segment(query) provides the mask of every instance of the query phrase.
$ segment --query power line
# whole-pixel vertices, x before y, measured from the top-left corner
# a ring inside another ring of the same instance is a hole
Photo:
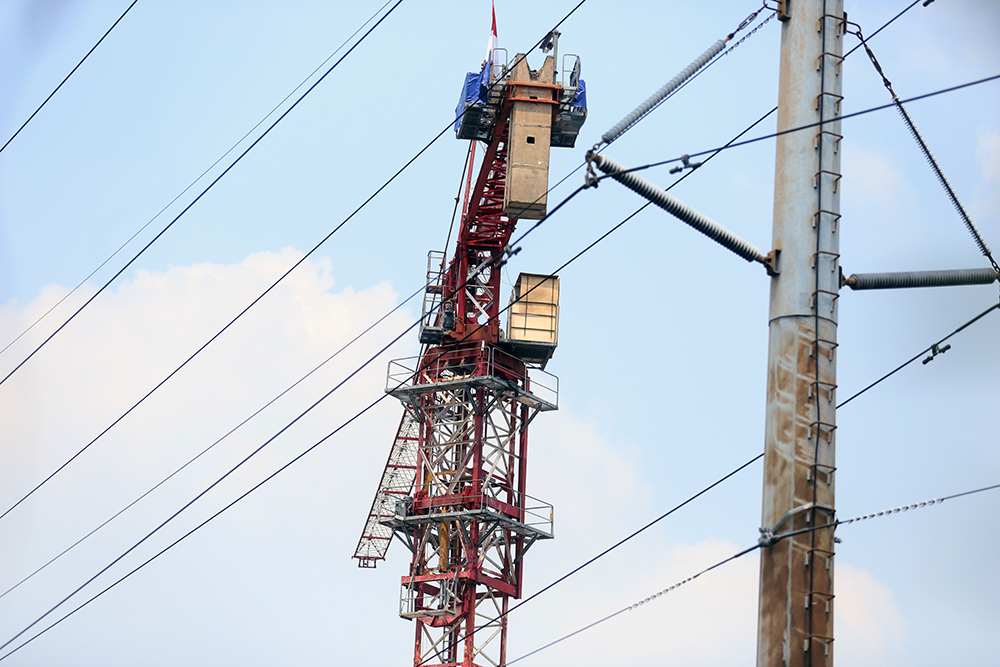
[[[607,621],[621,614],[638,608],[696,579],[702,575],[720,567],[760,548],[759,544],[748,548],[708,567],[680,582],[649,596],[642,600],[623,608],[588,625],[528,653],[506,663],[510,665],[540,652]]]
[[[215,340],[310,256],[384,189],[442,135],[444,131],[429,143],[345,219],[234,318],[200,347],[180,365],[116,420],[2,514],[2,519],[56,475],[129,414]],[[384,15],[332,66],[313,84],[232,163],[217,177],[155,237],[67,320],[0,382],[0,385],[23,365],[101,293],[178,220],[284,118],[328,75],[396,9],[403,0],[397,0],[394,6]]]
[[[130,408],[103,431],[13,505],[0,515],[2,519],[56,475],[143,402],[225,331],[266,295],[386,188],[453,126],[454,120],[450,122],[416,154],[326,236],[224,327],[197,350],[186,360]],[[138,254],[141,254],[154,242],[195,203],[279,122],[345,58],[403,1],[398,0],[394,6],[343,56],[287,110],[248,148],[185,209]],[[68,320],[37,348],[28,358],[32,356],[84,308],[140,255],[137,255],[124,267]],[[571,16],[587,0],[581,0],[553,29],[557,28]],[[27,360],[26,358],[0,382],[1,384],[22,366]],[[542,43],[544,37],[532,47],[532,51]]]
[[[997,484],[936,499],[831,523],[819,526],[815,526],[775,536],[770,543],[764,535],[758,543],[708,567],[685,579],[604,617],[507,663],[511,665],[560,643],[626,612],[634,610],[652,602],[707,573],[763,547],[768,547],[785,538],[822,529],[828,529],[878,517],[887,516],[939,504],[947,500],[979,493],[1000,488],[1000,484]]]
[[[918,359],[925,354],[932,351],[944,342],[979,320],[994,310],[1000,308],[1000,303],[991,306],[984,311],[956,329],[954,331],[930,346],[926,348],[910,359],[851,396],[836,406],[839,409],[859,396]]]
[[[75,67],[65,77],[39,106],[8,140],[0,148],[1,153],[40,111],[96,49],[134,6],[139,0],[134,0],[105,33],[85,55]]]
[[[896,107],[896,103],[888,103],[860,111],[842,115],[835,118],[792,128],[729,144],[723,147],[709,149],[632,168],[625,170],[629,172],[640,171],[677,162],[683,162],[685,158],[698,157],[723,150],[740,147],[792,133],[814,128],[832,122],[868,114]],[[909,98],[901,101],[907,103],[921,100],[971,87],[1000,79],[1000,74],[977,80]],[[598,179],[603,179],[607,176],[602,176]]]
[[[222,155],[206,169],[147,222],[134,233],[116,250],[66,294],[2,349],[0,351],[1,355],[45,318],[68,298],[78,291],[84,284],[123,250],[130,243],[169,208],[200,181],[225,158],[231,153],[300,89],[325,65],[338,53],[381,12],[393,1],[389,0],[380,8],[330,55],[308,75],[276,105]]]
[[[415,321],[310,406],[220,477],[123,553],[13,637],[0,646],[2,650],[40,622],[151,537],[242,466],[360,372],[423,321],[422,317]],[[104,590],[13,650],[16,651],[73,614],[127,578],[212,520],[309,453],[374,407],[390,394],[385,393],[326,436],[318,441],[211,517]],[[580,253],[558,268],[554,273],[562,270],[584,253]],[[463,288],[477,278],[475,273],[468,277],[461,287]],[[550,216],[572,197],[575,193],[546,215]],[[480,325],[467,334],[466,338],[472,335],[484,325]],[[499,311],[498,316],[508,310],[508,306]],[[0,657],[4,659],[14,651]],[[400,386],[408,380],[404,379]]]
[[[567,200],[568,202],[568,199],[573,198],[571,197],[575,196],[576,193],[575,193],[568,198],[567,199],[566,201],[562,202],[559,206],[561,206],[566,203]],[[680,179],[678,179],[678,183],[680,180],[684,180],[682,179],[686,177],[686,175],[684,176]],[[558,210],[559,207],[558,207],[552,211],[554,214],[555,210]],[[302,455],[301,454],[299,458],[298,456],[298,458],[292,461],[293,463],[295,460],[299,460],[297,459],[300,458]],[[359,415],[360,417],[360,414],[356,416],[357,417],[353,418],[352,419],[353,422],[353,419],[356,419]],[[366,408],[366,410],[373,406],[374,404],[373,402],[372,406],[369,406],[369,408]],[[277,474],[277,472],[279,472],[285,468],[282,468],[282,469],[276,472],[275,474]],[[317,444],[313,446],[315,447],[316,446],[319,446],[317,445],[321,443],[316,443]],[[307,452],[309,451],[311,450],[307,450],[308,451],[303,453],[304,456],[305,453],[309,453]],[[384,396],[382,397],[378,400],[382,400],[380,399],[385,397]],[[240,499],[237,499],[238,500],[233,502],[235,503],[236,502]],[[334,433],[329,434],[332,436],[333,434]],[[771,113],[767,114],[767,115],[771,115],[769,114]],[[521,238],[523,239],[523,235]],[[560,270],[562,269],[559,269],[556,271]],[[241,496],[241,498],[243,497],[245,496]],[[638,213],[638,212],[639,211],[635,212]],[[412,328],[412,327],[413,326],[409,327]],[[347,424],[343,425],[346,426],[346,425]],[[336,432],[335,430],[334,434]],[[759,457],[760,456],[756,457],[759,458]],[[290,463],[288,465],[290,465],[291,461]],[[267,478],[270,479],[270,478],[271,477]],[[565,264],[564,267],[566,266]],[[377,400],[376,403],[378,402]],[[329,437],[331,436],[326,436]],[[268,480],[263,480],[266,481]],[[258,487],[253,487],[256,488]],[[251,491],[253,490],[252,488]],[[229,507],[228,505],[227,508]],[[632,217],[631,215],[630,217]],[[405,331],[404,333],[406,333]],[[348,423],[350,423],[349,421]],[[322,442],[321,440],[320,442]],[[756,460],[755,458],[754,460]],[[747,463],[746,465],[748,465]],[[287,465],[285,466],[287,467]],[[202,525],[204,525],[203,523]],[[6,657],[5,655],[4,657]],[[582,2],[581,3],[582,5]],[[765,117],[766,117],[766,116],[765,115]],[[762,120],[763,120],[763,119],[762,118]],[[759,121],[758,120],[758,122],[759,122]],[[721,150],[721,149],[720,148],[720,150]],[[717,154],[717,153],[716,152],[716,154]],[[675,182],[675,184],[676,184],[676,183]],[[640,208],[640,210],[641,210],[641,209]],[[633,213],[633,215],[634,215],[634,214]],[[627,220],[627,219],[626,218],[626,220]],[[623,220],[623,222],[624,222],[624,221]],[[540,223],[539,222],[539,224],[540,224]],[[616,226],[616,228],[617,228],[617,227]],[[529,229],[529,231],[530,231],[530,230]],[[612,229],[612,231],[613,231],[613,230]],[[609,233],[610,233],[610,232],[609,231]],[[602,238],[603,238],[603,237],[602,236]],[[592,246],[591,245],[591,247],[592,247]],[[582,253],[581,252],[581,254],[582,254]],[[579,256],[579,255],[578,254],[578,256]],[[575,258],[574,257],[574,259],[575,259]],[[571,259],[571,261],[572,261],[572,260]],[[568,263],[567,262],[567,264],[568,264]],[[562,267],[561,266],[561,268],[562,268]],[[412,298],[412,297],[411,296],[411,298]],[[321,398],[321,400],[322,400],[322,399]],[[294,423],[294,422],[293,421],[293,423]],[[342,427],[341,426],[341,428],[342,428]],[[338,428],[338,430],[339,430],[339,429]],[[324,438],[324,440],[325,440],[325,439]],[[751,460],[751,462],[752,462],[752,461]],[[272,476],[273,478],[273,475]],[[262,481],[262,483],[263,483],[263,482]],[[259,486],[259,485],[258,484],[258,486]],[[248,491],[248,493],[249,493],[249,492]],[[231,506],[231,505],[230,504],[230,506]],[[223,509],[223,511],[224,511],[224,510]],[[214,518],[214,517],[213,516],[213,518]],[[207,523],[207,522],[206,521],[206,523]],[[193,531],[192,530],[192,532],[193,532]],[[183,538],[182,537],[182,539],[183,539]],[[161,553],[162,553],[162,552],[161,551]],[[696,574],[696,576],[697,576],[697,575]],[[15,648],[15,650],[16,650],[16,649]],[[9,654],[8,653],[8,655],[9,655]]]
[[[64,328],[148,249],[209,191],[265,137],[348,56],[401,4],[403,0],[397,0],[394,6],[384,15],[339,59],[284,112],[246,149],[168,224],[89,299],[35,349],[0,381],[0,386],[5,382]]]
[[[422,317],[408,327],[361,365],[294,419],[248,455],[236,465],[169,517],[134,545],[98,572],[37,619],[9,640],[0,646],[3,649],[40,622],[67,601],[139,546],[165,526],[177,516],[206,494],[254,456],[332,394],[345,384],[414,328],[422,321]],[[385,399],[388,394],[384,394],[332,432],[317,442],[245,493],[191,531],[154,556],[124,577],[105,589],[96,596],[68,614],[7,654],[1,657],[0,660],[4,659],[25,645],[67,618],[87,604],[106,592],[129,576],[133,574],[160,555],[168,550],[242,499],[297,461],[361,416],[380,402]],[[577,193],[574,193],[549,212],[546,217],[556,212],[564,204]],[[453,123],[449,123],[444,130],[423,149],[421,153],[439,138]],[[555,27],[557,27],[587,0],[581,0],[579,4]],[[583,253],[579,253],[576,257],[557,269],[559,272]],[[463,287],[475,279],[476,275],[471,275],[466,280]],[[397,175],[418,157],[419,153],[395,175]],[[484,325],[481,325],[465,336],[467,338]],[[381,189],[370,197],[368,201],[375,197]],[[510,306],[506,306],[498,315],[506,311]],[[529,290],[524,296],[533,291]]]
[[[423,286],[401,302],[339,349],[316,366],[215,441],[120,510],[51,559],[5,591],[0,596],[2,598],[35,576],[145,498],[207,453],[254,418],[331,361],[422,292],[427,286]]]
[[[536,592],[515,605],[506,612],[492,619],[479,627],[487,627],[528,603],[595,562],[612,551],[623,545],[646,530],[695,500],[763,457],[763,452],[740,466],[715,482],[695,494],[621,540]],[[471,633],[460,638],[457,642],[462,641],[476,632],[478,628]],[[598,624],[622,612],[618,612],[592,625]],[[421,665],[440,654],[436,654],[421,663]],[[577,634],[593,626],[588,627],[572,634]]]

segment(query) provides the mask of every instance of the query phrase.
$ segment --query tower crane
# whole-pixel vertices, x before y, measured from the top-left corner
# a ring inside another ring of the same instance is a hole
[[[511,600],[522,596],[523,556],[536,541],[553,538],[553,506],[526,494],[528,425],[538,413],[558,409],[558,379],[544,370],[557,345],[559,277],[521,273],[511,296],[506,330],[501,329],[501,267],[517,220],[545,217],[550,146],[573,147],[586,115],[586,100],[578,56],[567,54],[557,78],[558,32],[553,30],[542,45],[548,55],[540,69],[532,71],[522,53],[508,66],[504,49],[492,49],[481,72],[467,74],[456,114],[456,137],[485,147],[476,176],[473,157],[468,162],[460,229],[450,261],[442,251],[430,251],[419,335],[422,346],[419,356],[389,362],[386,392],[399,399],[405,408],[354,557],[360,567],[376,567],[394,537],[412,552],[408,573],[401,578],[400,616],[415,622],[414,665],[461,666],[506,665],[507,613]]]

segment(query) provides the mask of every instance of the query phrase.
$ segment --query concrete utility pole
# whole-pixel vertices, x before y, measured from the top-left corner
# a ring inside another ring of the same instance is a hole
[[[778,131],[824,122],[822,126],[781,136],[777,139],[773,235],[773,248],[779,251],[770,296],[763,508],[763,526],[777,536],[833,522],[834,517],[835,421],[837,299],[839,290],[839,249],[840,121],[841,107],[841,70],[844,27],[843,0],[786,0],[778,4],[782,27]],[[834,534],[830,527],[783,539],[762,548],[757,667],[831,666],[833,662],[833,614]]]

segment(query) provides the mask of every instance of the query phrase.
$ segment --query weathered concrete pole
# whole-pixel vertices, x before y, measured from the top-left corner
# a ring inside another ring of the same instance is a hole
[[[773,248],[780,251],[770,293],[768,376],[762,526],[782,534],[834,521],[835,417],[837,300],[839,288],[839,249],[840,121],[841,107],[841,72],[843,32],[843,0],[786,0],[788,18],[782,17],[778,131],[824,122],[822,126],[784,135],[777,139],[773,234]],[[831,666],[833,662],[833,529],[825,528],[775,542],[762,548],[757,667]]]

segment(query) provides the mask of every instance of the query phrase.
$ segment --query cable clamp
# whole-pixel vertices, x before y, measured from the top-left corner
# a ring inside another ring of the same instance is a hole
[[[700,162],[690,162],[690,155],[685,154],[681,156],[682,165],[673,168],[668,172],[672,174],[678,173],[687,168],[694,170],[703,164]]]
[[[597,150],[600,144],[595,144],[594,148],[587,152],[586,157],[586,162],[587,166],[585,176],[585,188],[594,187],[596,188],[599,184],[599,180],[594,167],[594,162],[597,155]]]
[[[764,548],[772,546],[778,542],[787,535],[777,534],[781,527],[788,519],[796,514],[816,508],[833,511],[833,508],[816,502],[810,502],[792,509],[785,513],[773,528],[760,527],[759,531],[761,535],[758,541],[759,546]]]
[[[925,358],[922,362],[923,366],[934,360],[934,358],[940,354],[942,354],[952,348],[950,344],[941,347],[937,344],[933,344],[931,348],[931,355]]]
[[[504,267],[509,260],[511,258],[516,255],[523,249],[519,246],[516,248],[511,249],[510,245],[506,245],[503,250],[503,259],[497,263],[497,269]]]

